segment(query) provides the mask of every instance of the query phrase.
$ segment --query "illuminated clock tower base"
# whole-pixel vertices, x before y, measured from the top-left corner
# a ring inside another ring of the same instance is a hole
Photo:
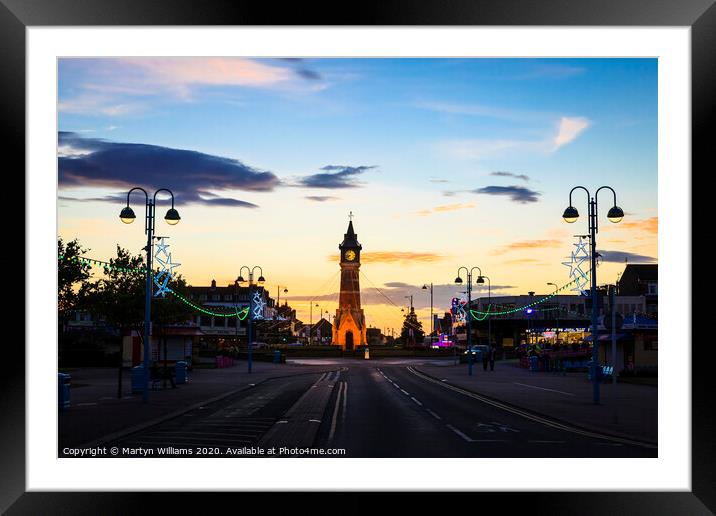
[[[339,246],[341,252],[340,259],[341,276],[339,304],[334,321],[332,344],[340,347],[344,350],[352,350],[359,346],[365,346],[367,342],[365,318],[360,301],[359,273],[361,244],[357,240],[357,236],[354,231],[351,219],[343,241]]]

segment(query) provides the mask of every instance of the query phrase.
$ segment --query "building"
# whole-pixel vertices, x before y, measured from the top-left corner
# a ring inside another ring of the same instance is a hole
[[[628,264],[621,275],[617,285],[617,292],[619,296],[635,296],[644,298],[644,312],[649,315],[654,317],[658,316],[658,264]],[[625,309],[617,311],[624,314],[630,313]]]
[[[224,287],[218,286],[213,279],[210,286],[187,286],[187,296],[190,301],[207,309],[221,313],[249,306],[249,295],[251,287],[238,285],[232,283]],[[237,317],[221,317],[198,313],[192,318],[204,335],[210,337],[230,338],[234,340],[245,340],[247,335],[248,319],[241,320]],[[274,300],[269,295],[267,290],[262,286],[255,286],[261,295],[265,305],[263,312],[264,319],[276,319],[277,312]]]
[[[296,335],[298,338],[307,344],[318,345],[330,344],[331,342],[334,331],[333,325],[325,319],[321,318],[319,321],[312,325],[303,325],[297,330]]]
[[[339,346],[344,350],[352,350],[358,346],[363,346],[367,345],[365,316],[361,307],[359,277],[361,244],[357,241],[357,235],[354,231],[352,220],[350,220],[343,242],[339,244],[341,277],[340,287],[339,304],[334,321],[332,344]]]

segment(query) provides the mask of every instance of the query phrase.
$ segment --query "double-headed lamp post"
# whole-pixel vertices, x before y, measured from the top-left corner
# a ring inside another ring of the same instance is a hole
[[[431,323],[430,344],[431,350],[433,346],[434,320],[433,311],[433,283],[430,283],[430,285],[424,284],[422,288],[424,291],[429,289],[430,293],[430,321]]]
[[[248,373],[252,373],[252,348],[251,346],[254,315],[254,304],[253,300],[256,284],[261,287],[265,282],[265,278],[263,277],[262,268],[258,266],[251,267],[245,266],[240,267],[240,274],[236,282],[245,286],[248,282],[249,290],[249,310],[247,320],[247,359]],[[258,279],[254,283],[254,274],[256,269],[260,270]],[[248,279],[246,279],[241,275],[245,268],[248,272]]]
[[[458,275],[455,279],[455,284],[462,284],[463,282],[459,272],[463,269],[466,271],[467,279],[467,290],[468,298],[466,319],[467,345],[468,375],[472,375],[473,365],[471,342],[472,344],[471,335],[471,319],[472,315],[470,311],[471,307],[472,277],[473,272],[476,268],[480,273],[475,283],[484,283],[484,281],[480,267],[473,267],[469,269],[466,267],[462,266],[458,268]]]
[[[569,205],[563,213],[563,219],[569,223],[573,223],[579,218],[579,213],[572,203],[572,193],[577,189],[582,189],[587,193],[588,203],[588,224],[590,233],[591,275],[592,321],[592,341],[593,345],[591,371],[593,386],[593,404],[600,404],[600,380],[597,374],[599,358],[598,341],[598,317],[596,260],[597,256],[596,247],[596,234],[598,230],[598,209],[597,198],[599,193],[603,188],[612,191],[614,204],[607,214],[608,220],[613,223],[618,223],[624,218],[624,212],[617,204],[615,191],[610,186],[603,186],[597,189],[593,197],[584,186],[576,186],[569,192]]]
[[[478,278],[477,283],[483,283],[486,278],[488,282],[488,311],[489,313],[489,308],[491,304],[491,282],[489,276],[480,275]],[[488,346],[492,347],[491,338],[491,317],[488,313],[487,317],[488,325]]]
[[[155,215],[156,197],[159,192],[168,192],[171,196],[171,207],[165,215],[164,219],[170,225],[175,225],[180,221],[180,217],[174,206],[174,195],[170,190],[163,188],[156,190],[152,197],[142,187],[134,187],[127,193],[127,206],[120,212],[120,218],[123,223],[130,224],[137,218],[129,204],[129,198],[131,193],[137,189],[145,194],[145,232],[147,236],[146,257],[146,280],[144,333],[143,338],[144,350],[143,357],[144,377],[143,402],[148,401],[149,391],[149,372],[150,366],[149,361],[151,353],[151,299],[152,295],[153,239],[155,227]]]

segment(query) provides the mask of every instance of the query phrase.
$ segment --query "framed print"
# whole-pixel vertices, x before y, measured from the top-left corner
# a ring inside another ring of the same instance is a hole
[[[3,509],[11,514],[88,511],[128,514],[159,490],[180,509],[214,491],[330,491],[364,511],[378,502],[371,491],[464,493],[545,512],[711,513],[716,505],[712,412],[707,381],[713,352],[692,329],[691,270],[691,172],[714,162],[705,140],[714,106],[714,5],[706,0],[675,4],[608,3],[597,11],[589,4],[460,2],[364,6],[349,20],[329,11],[314,19],[312,9],[274,13],[245,4],[28,2],[2,1],[6,155],[16,154],[26,172],[25,348],[11,347],[3,395]],[[278,496],[273,503],[291,511],[296,501]]]

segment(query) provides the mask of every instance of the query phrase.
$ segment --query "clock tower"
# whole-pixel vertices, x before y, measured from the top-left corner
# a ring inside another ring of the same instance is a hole
[[[341,346],[343,350],[352,350],[356,347],[366,345],[366,329],[364,312],[361,307],[360,296],[359,275],[361,246],[354,231],[351,212],[347,233],[345,233],[343,242],[339,244],[341,277],[340,287],[339,304],[334,321],[333,336],[332,341],[333,345]]]

